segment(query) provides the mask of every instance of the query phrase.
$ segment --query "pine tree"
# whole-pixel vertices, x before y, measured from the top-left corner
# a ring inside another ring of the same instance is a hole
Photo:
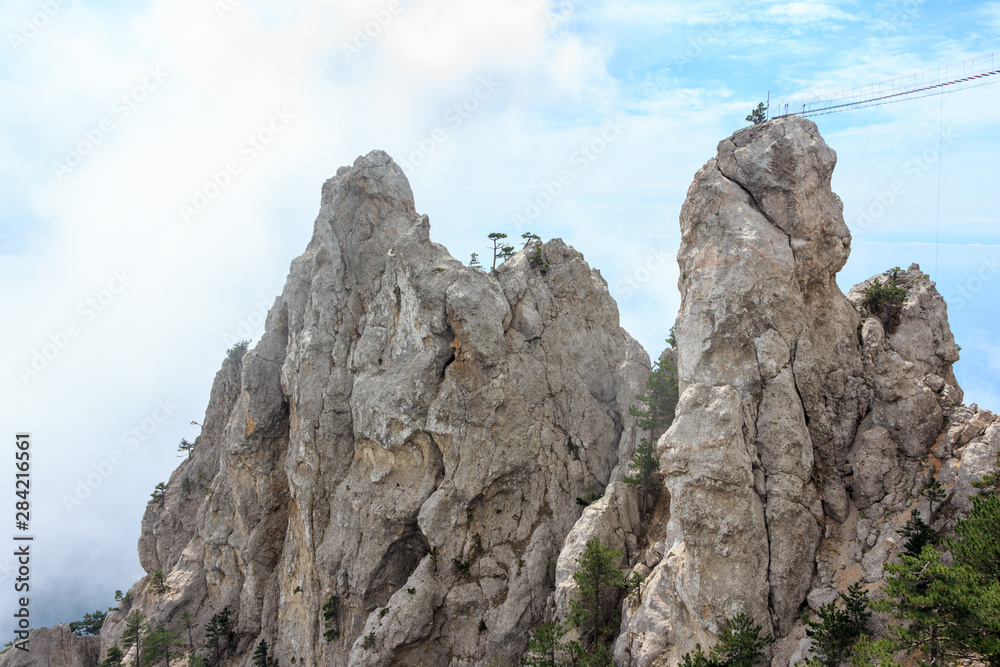
[[[811,620],[807,622],[806,634],[812,639],[813,650],[819,658],[819,663],[825,667],[837,667],[849,656],[856,638],[848,612],[837,607],[835,603],[831,602],[818,610],[819,621]]]
[[[581,566],[573,576],[577,586],[576,596],[571,602],[570,624],[580,629],[581,638],[593,647],[616,635],[618,621],[615,607],[621,594],[626,588],[625,576],[618,566],[622,552],[603,545],[599,538],[593,538],[586,543],[585,551],[575,561]]]
[[[870,608],[870,601],[860,582],[856,582],[849,587],[847,593],[839,593],[845,604],[845,608],[852,633],[856,639],[869,634],[868,625],[872,615]]]
[[[641,491],[640,502],[641,515],[645,515],[650,494],[658,485],[659,460],[655,453],[655,441],[669,427],[673,420],[678,399],[678,387],[676,369],[668,357],[657,361],[646,383],[646,392],[636,397],[644,407],[631,406],[629,410],[630,414],[639,418],[637,425],[648,432],[648,438],[642,438],[630,463],[632,474],[622,480],[630,486],[639,487]]]
[[[182,438],[178,446],[178,451],[186,452],[188,460],[192,457],[194,449],[196,448],[196,443],[192,443],[188,442],[185,438]]]
[[[906,540],[903,544],[904,554],[911,557],[917,557],[926,545],[932,545],[937,543],[938,539],[938,535],[928,524],[923,521],[919,510],[914,509],[910,520],[897,533]]]
[[[194,615],[189,611],[186,610],[179,616],[186,629],[188,640],[188,647],[189,651],[194,651],[193,632],[193,625]]]
[[[755,124],[759,124],[766,121],[767,108],[762,101],[746,118],[746,120]]]
[[[205,639],[205,648],[214,654],[216,665],[220,664],[224,654],[232,649],[235,638],[235,633],[230,626],[230,611],[227,606],[222,611],[212,616],[206,626]]]
[[[625,477],[623,481],[630,486],[639,487],[641,493],[640,498],[640,513],[643,517],[646,513],[648,497],[658,484],[658,478],[656,474],[659,470],[659,460],[650,441],[643,437],[630,463],[633,474]]]
[[[731,667],[754,667],[765,662],[765,650],[776,640],[771,636],[764,637],[760,636],[761,627],[753,623],[749,616],[742,613],[720,625],[719,643],[712,648],[712,653],[718,656],[720,663]]]
[[[258,645],[253,656],[253,663],[254,667],[271,667],[273,661],[269,654],[269,648],[265,640],[262,639]]]
[[[1000,667],[1000,496],[990,495],[973,498],[973,509],[969,518],[959,521],[955,528],[956,537],[945,542],[953,561],[948,564],[931,544],[926,544],[917,556],[901,555],[901,563],[887,563],[886,598],[875,605],[878,610],[890,612],[897,622],[892,628],[893,650],[921,651],[927,658],[927,664],[940,667],[956,660],[982,661],[994,667]]]
[[[521,665],[528,667],[558,667],[564,663],[559,657],[562,653],[563,648],[559,640],[566,631],[558,621],[551,621],[536,628],[529,639],[526,648],[526,652],[521,661]]]
[[[697,645],[694,653],[684,654],[681,663],[682,667],[757,667],[766,663],[766,649],[776,640],[771,636],[761,637],[761,627],[753,623],[748,615],[741,613],[734,617],[727,619],[721,624],[717,644],[712,648],[707,656],[703,653],[701,646]]]
[[[151,495],[152,499],[159,502],[162,508],[165,503],[165,494],[167,489],[167,485],[165,483],[161,482],[154,487],[154,491]]]
[[[159,625],[155,630],[151,631],[146,640],[146,653],[142,664],[148,667],[153,667],[162,661],[165,667],[170,667],[170,659],[179,657],[173,648],[181,642],[175,633]]]
[[[126,652],[134,645],[136,648],[136,659],[134,664],[137,666],[144,664],[142,660],[145,646],[145,641],[149,631],[149,625],[144,616],[138,609],[131,611],[125,620],[125,628],[122,633],[121,638],[122,646]]]
[[[339,620],[338,615],[340,598],[336,595],[332,595],[323,606],[324,628],[324,637],[327,641],[331,641],[337,638],[340,634],[339,627]]]
[[[678,400],[678,383],[676,367],[668,357],[654,362],[654,367],[645,385],[646,392],[636,397],[645,407],[632,406],[629,410],[630,414],[639,418],[637,425],[648,432],[650,442],[654,443],[667,429],[673,421]]]
[[[492,271],[495,272],[496,268],[497,258],[499,257],[503,247],[501,244],[501,240],[506,238],[508,234],[496,232],[488,233],[488,238],[492,241],[493,245],[492,249],[493,251],[493,260]]]
[[[83,619],[80,621],[69,622],[69,627],[71,631],[82,636],[92,636],[100,634],[107,612],[97,610],[92,613],[85,613]]]
[[[101,662],[100,667],[122,667],[123,653],[116,643],[108,649],[105,659]]]
[[[925,486],[920,495],[928,499],[929,504],[928,517],[928,523],[933,525],[935,518],[935,511],[934,503],[938,503],[938,510],[946,495],[944,488],[937,479],[932,478]]]

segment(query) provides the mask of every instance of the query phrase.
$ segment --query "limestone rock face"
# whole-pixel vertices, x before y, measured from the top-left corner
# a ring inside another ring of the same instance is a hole
[[[904,503],[918,493],[927,475],[916,459],[930,452],[942,427],[944,396],[961,397],[950,366],[957,358],[942,298],[915,265],[898,277],[908,296],[890,332],[865,309],[864,287],[887,276],[876,277],[844,296],[834,279],[849,255],[850,234],[842,219],[842,203],[829,187],[836,158],[811,121],[789,116],[746,128],[719,144],[717,154],[696,175],[681,212],[682,241],[678,256],[682,302],[675,329],[681,394],[675,423],[657,444],[670,507],[665,543],[636,604],[626,604],[615,654],[619,665],[674,664],[697,643],[710,646],[722,620],[742,612],[779,638],[790,634],[809,592],[816,601],[833,590],[836,555],[820,537],[839,536],[849,518],[877,502]]]
[[[100,636],[83,637],[72,632],[68,625],[57,625],[51,628],[39,628],[30,633],[26,651],[11,647],[0,655],[0,667],[48,667],[57,665],[61,667],[93,667],[97,665],[101,642]]]
[[[133,587],[134,606],[159,624],[181,627],[184,610],[195,614],[193,643],[200,645],[206,619],[228,605],[238,634],[237,647],[225,664],[245,664],[261,639],[300,665],[468,665],[519,659],[530,629],[552,608],[557,554],[582,510],[576,499],[601,496],[619,459],[619,449],[635,450],[634,418],[627,415],[650,370],[648,355],[619,325],[617,308],[600,274],[560,240],[531,244],[490,273],[464,266],[429,238],[429,218],[417,214],[408,181],[387,155],[375,150],[323,186],[321,208],[308,249],[293,262],[285,289],[270,312],[263,337],[242,359],[227,360],[218,374],[196,451],[171,477],[165,501],[148,505],[140,546],[143,568],[166,573],[167,591],[153,592],[148,576]],[[104,625],[104,650],[121,636],[124,608]]]

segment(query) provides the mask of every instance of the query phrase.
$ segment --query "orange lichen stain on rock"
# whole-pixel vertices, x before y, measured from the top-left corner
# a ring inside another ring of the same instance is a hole
[[[254,421],[247,410],[245,417],[247,425],[246,430],[246,437],[252,434],[256,427],[257,423],[255,420]]]

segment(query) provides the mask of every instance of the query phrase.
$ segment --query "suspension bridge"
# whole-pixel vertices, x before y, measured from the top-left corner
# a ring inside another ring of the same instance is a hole
[[[1000,82],[1000,51],[987,54],[890,80],[818,96],[813,99],[768,105],[768,118],[796,115],[806,117],[840,112],[934,95],[938,95]]]

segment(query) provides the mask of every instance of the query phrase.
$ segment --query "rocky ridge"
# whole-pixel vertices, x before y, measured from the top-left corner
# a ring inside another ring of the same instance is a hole
[[[144,519],[139,553],[146,572],[164,571],[168,590],[156,596],[147,578],[133,587],[137,608],[157,623],[177,625],[184,610],[194,614],[196,629],[226,605],[232,610],[240,641],[232,664],[245,664],[260,638],[298,665],[483,664],[490,659],[517,661],[530,628],[544,617],[560,545],[582,510],[576,499],[602,494],[622,450],[634,449],[634,419],[627,414],[650,369],[645,351],[618,325],[618,311],[602,278],[562,241],[534,242],[499,267],[495,275],[464,266],[429,238],[429,219],[416,213],[406,177],[386,154],[377,151],[360,158],[324,185],[320,213],[307,251],[293,262],[287,285],[270,312],[262,340],[241,359],[228,360],[220,371],[194,456],[172,475],[163,507],[152,502]],[[113,614],[104,628],[105,649],[119,638],[124,614]],[[326,620],[321,609],[333,599],[334,619]],[[182,492],[194,480],[204,491]]]
[[[681,213],[680,308],[675,328],[681,396],[674,423],[657,444],[664,485],[647,517],[640,517],[636,491],[622,482],[640,434],[628,413],[650,372],[648,355],[619,325],[617,309],[601,276],[560,240],[529,244],[491,274],[464,266],[429,238],[429,220],[416,213],[408,182],[388,156],[375,150],[326,183],[311,243],[299,257],[254,349],[226,360],[216,378],[196,450],[171,476],[165,501],[148,506],[138,550],[145,571],[165,573],[167,590],[156,593],[150,575],[132,586],[133,604],[155,623],[180,628],[182,612],[191,612],[196,645],[210,616],[227,606],[233,611],[238,644],[227,665],[249,665],[254,647],[264,638],[285,665],[408,665],[516,665],[530,630],[544,620],[567,617],[577,557],[591,536],[623,551],[621,568],[644,579],[636,594],[623,601],[616,665],[673,665],[696,644],[711,645],[722,620],[742,611],[779,638],[772,664],[783,667],[810,655],[799,614],[802,604],[817,609],[856,580],[876,590],[925,481],[936,476],[950,492],[937,518],[941,528],[967,510],[971,483],[990,468],[1000,446],[1000,423],[992,413],[965,405],[951,366],[958,358],[942,297],[915,264],[895,277],[906,292],[905,304],[890,313],[868,307],[864,289],[889,276],[876,276],[843,295],[835,280],[851,249],[840,200],[829,188],[836,157],[807,119],[783,118],[741,130],[719,144],[717,154],[696,175]],[[125,604],[104,623],[100,655],[120,640]],[[0,665],[35,664],[9,651]],[[57,641],[38,631],[31,637],[46,649]]]

